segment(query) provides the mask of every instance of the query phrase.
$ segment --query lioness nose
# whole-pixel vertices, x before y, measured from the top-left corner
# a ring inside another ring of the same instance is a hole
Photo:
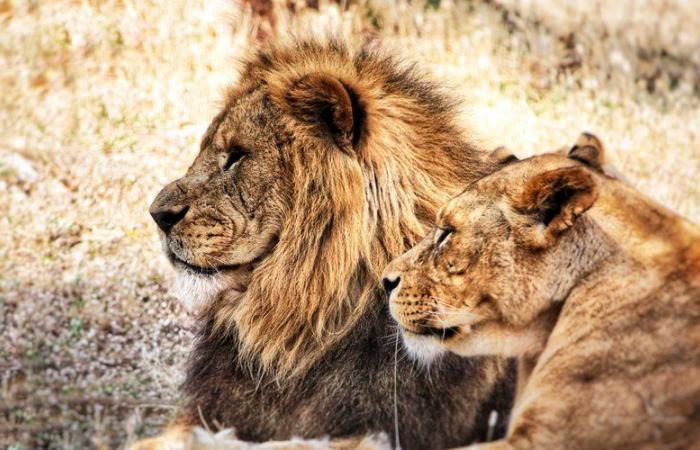
[[[149,212],[156,224],[166,233],[170,231],[174,225],[178,223],[183,218],[184,218],[189,208],[188,206],[171,206],[173,207],[155,208],[151,207]]]
[[[401,280],[400,276],[396,275],[388,275],[382,279],[382,284],[385,291],[388,297],[390,296],[392,291],[399,285]]]

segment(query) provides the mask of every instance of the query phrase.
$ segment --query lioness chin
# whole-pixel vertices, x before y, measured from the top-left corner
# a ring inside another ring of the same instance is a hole
[[[420,243],[386,267],[384,282],[390,289],[391,314],[401,325],[404,344],[417,357],[430,361],[447,351],[466,356],[494,354],[520,357],[520,373],[516,401],[505,440],[474,446],[491,449],[684,449],[700,447],[700,229],[604,173],[603,149],[598,139],[585,133],[568,157],[549,153],[511,164],[471,184],[466,191],[449,202],[438,215],[436,226]]]

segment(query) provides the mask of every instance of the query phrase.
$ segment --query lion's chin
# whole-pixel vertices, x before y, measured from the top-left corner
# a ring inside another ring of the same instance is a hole
[[[224,271],[211,275],[205,275],[194,273],[191,271],[177,268],[175,282],[171,292],[190,313],[197,314],[202,311],[208,306],[225,291],[230,297],[236,297],[242,295],[245,291],[245,286],[237,278],[234,274]]]

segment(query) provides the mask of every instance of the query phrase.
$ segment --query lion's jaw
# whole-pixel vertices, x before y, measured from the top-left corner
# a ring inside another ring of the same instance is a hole
[[[256,253],[247,254],[243,259],[250,261],[239,265],[231,265],[218,267],[206,268],[195,266],[182,259],[170,249],[168,237],[160,231],[161,246],[164,254],[175,271],[175,282],[170,286],[169,291],[185,308],[188,312],[197,315],[208,308],[218,298],[225,295],[228,301],[239,301],[245,292],[250,281],[251,273],[259,261],[272,251],[273,245],[268,245],[259,249]]]
[[[213,274],[200,274],[181,268],[176,268],[175,282],[170,291],[190,313],[197,314],[203,311],[218,298],[225,294],[228,301],[240,299],[246,291],[250,270],[247,266],[235,269],[229,269]]]
[[[175,283],[171,290],[172,293],[189,312],[196,314],[204,309],[204,307],[212,302],[224,288],[220,275],[201,275],[192,273],[185,270],[176,270]]]
[[[175,281],[169,291],[185,308],[188,312],[197,315],[208,308],[219,297],[226,295],[227,299],[236,301],[240,299],[247,289],[251,273],[255,265],[255,260],[250,263],[237,266],[232,266],[215,269],[199,269],[189,265],[175,256],[168,248],[166,239],[163,240],[164,251],[175,271]]]

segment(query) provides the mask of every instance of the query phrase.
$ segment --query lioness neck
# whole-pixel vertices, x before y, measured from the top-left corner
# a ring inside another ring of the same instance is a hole
[[[668,209],[641,194],[631,187],[622,182],[599,177],[599,199],[587,215],[593,218],[601,233],[610,237],[615,246],[614,251],[619,253],[645,267],[657,270],[675,270],[674,263],[685,261],[697,265],[700,258],[700,251],[698,247],[700,240],[700,227],[684,219]]]

